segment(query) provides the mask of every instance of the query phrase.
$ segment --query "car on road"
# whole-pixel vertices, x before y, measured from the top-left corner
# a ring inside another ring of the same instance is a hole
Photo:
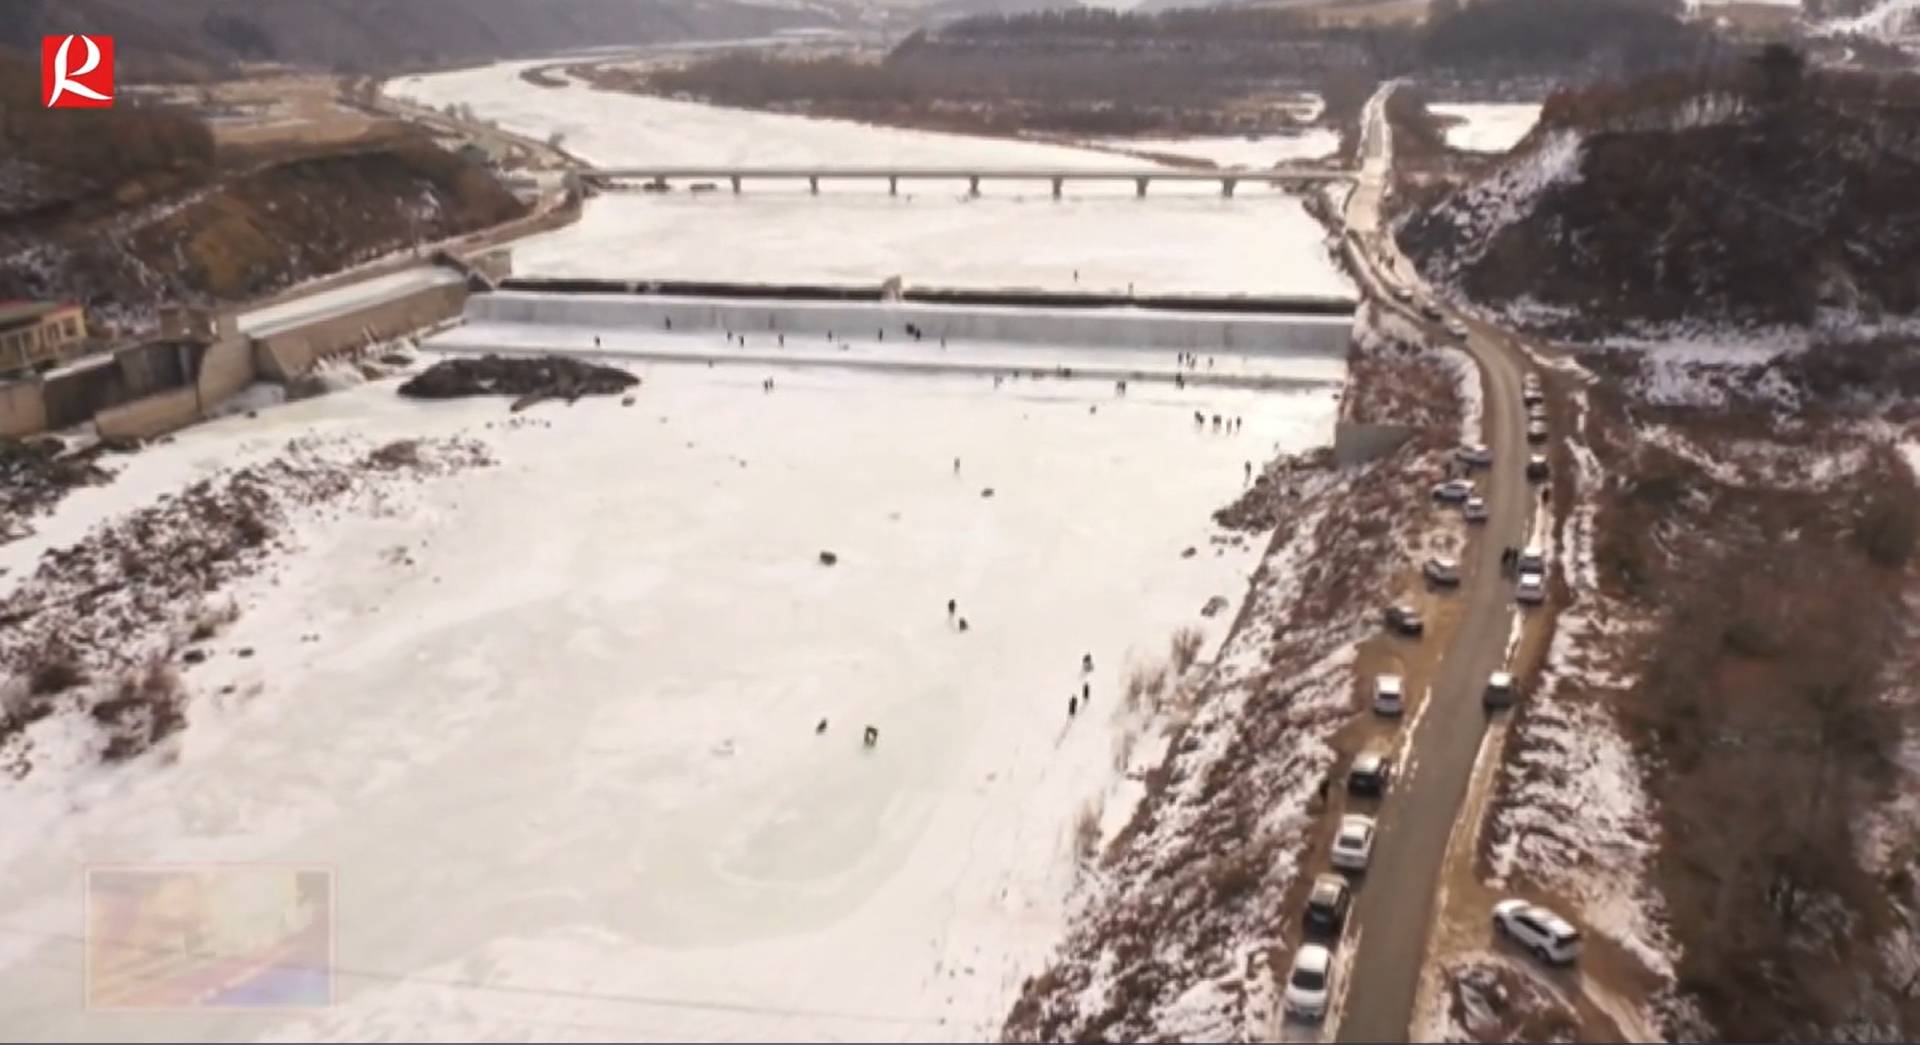
[[[1530,421],[1526,429],[1526,439],[1531,444],[1538,445],[1546,442],[1550,436],[1550,430],[1546,421],[1542,420]]]
[[[1475,495],[1462,504],[1462,515],[1467,522],[1474,523],[1487,521],[1489,514],[1489,510],[1486,500],[1482,497]]]
[[[1387,627],[1398,634],[1410,636],[1418,636],[1424,633],[1424,623],[1417,609],[1405,604],[1395,604],[1386,609],[1384,616]]]
[[[1476,493],[1473,483],[1464,479],[1450,479],[1435,485],[1432,489],[1432,496],[1437,500],[1449,503],[1461,503]]]
[[[1550,476],[1550,468],[1548,458],[1543,454],[1531,454],[1527,462],[1525,472],[1528,479],[1534,481],[1544,481]]]
[[[1439,586],[1454,586],[1459,584],[1461,579],[1458,561],[1450,557],[1435,556],[1427,559],[1423,565],[1423,574],[1430,583]]]
[[[1529,384],[1523,386],[1522,398],[1525,405],[1530,408],[1542,407],[1544,403],[1544,393],[1537,384]]]
[[[1538,605],[1545,601],[1546,594],[1544,574],[1537,572],[1523,572],[1519,574],[1515,594],[1516,602],[1527,605]]]
[[[1490,466],[1493,460],[1492,450],[1484,444],[1473,443],[1463,445],[1456,450],[1456,459],[1469,467],[1478,468]]]
[[[1325,1017],[1331,992],[1332,970],[1331,952],[1324,946],[1317,944],[1304,944],[1295,954],[1284,994],[1284,1005],[1287,1013],[1303,1019],[1317,1021]]]
[[[1384,751],[1369,749],[1357,754],[1349,768],[1348,779],[1348,791],[1353,794],[1378,796],[1384,794],[1390,783],[1392,765],[1390,757]]]
[[[1372,706],[1375,713],[1387,716],[1399,716],[1404,710],[1404,691],[1402,678],[1397,675],[1378,675],[1375,680]]]
[[[1467,327],[1458,320],[1449,318],[1444,322],[1444,328],[1449,335],[1456,339],[1463,339],[1467,337],[1468,331]]]
[[[1427,303],[1421,306],[1421,312],[1424,317],[1431,321],[1438,322],[1442,320],[1443,315],[1440,309],[1435,305],[1431,303]]]
[[[1342,817],[1339,829],[1333,841],[1329,858],[1332,865],[1343,870],[1364,871],[1368,865],[1376,831],[1374,818],[1360,814],[1350,814]]]
[[[1321,874],[1316,877],[1307,900],[1303,918],[1305,929],[1310,933],[1337,936],[1342,930],[1351,904],[1352,890],[1346,879],[1336,874]]]
[[[1578,930],[1563,918],[1547,908],[1518,899],[1506,899],[1495,904],[1492,910],[1493,927],[1497,933],[1524,948],[1544,962],[1563,965],[1573,963],[1581,952],[1581,936]]]
[[[1516,694],[1514,677],[1509,671],[1498,671],[1490,674],[1483,692],[1483,706],[1488,709],[1496,709],[1510,707],[1514,702]]]
[[[1546,570],[1545,551],[1538,545],[1530,544],[1519,552],[1516,565],[1518,573],[1526,573],[1530,572],[1544,574]]]
[[[1410,302],[1412,298],[1412,294],[1410,289],[1404,286],[1397,286],[1393,288],[1392,293],[1395,299],[1403,303]]]

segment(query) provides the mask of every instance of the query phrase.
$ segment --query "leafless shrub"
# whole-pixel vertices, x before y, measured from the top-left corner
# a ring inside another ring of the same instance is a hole
[[[1116,772],[1125,773],[1131,765],[1134,751],[1137,743],[1138,736],[1131,728],[1121,732],[1116,738],[1114,744],[1114,768]]]
[[[29,675],[29,693],[36,696],[46,696],[61,693],[87,681],[85,669],[70,652],[63,650],[52,650],[47,659],[34,666]]]
[[[1174,674],[1182,675],[1195,663],[1204,640],[1204,635],[1196,628],[1188,626],[1176,630],[1170,640],[1169,653]]]
[[[1082,805],[1076,817],[1074,827],[1075,848],[1082,862],[1091,863],[1097,855],[1102,834],[1101,825],[1101,809],[1096,801],[1090,800]]]
[[[214,637],[222,628],[231,624],[239,618],[239,607],[231,598],[223,602],[214,604],[203,603],[194,613],[192,627],[188,637],[190,642],[204,642]]]
[[[185,726],[184,706],[187,694],[176,671],[164,660],[156,659],[123,677],[114,695],[95,704],[91,710],[92,716],[108,735],[108,741],[102,752],[103,761],[118,762],[137,756]]]

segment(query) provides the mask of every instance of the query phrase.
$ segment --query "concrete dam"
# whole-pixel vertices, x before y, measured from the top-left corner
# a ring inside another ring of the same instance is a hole
[[[1227,356],[1238,364],[1189,372],[1184,380],[1229,384],[1268,384],[1258,360],[1345,360],[1354,322],[1350,304],[1242,298],[1139,304],[1127,298],[1016,292],[930,291],[927,300],[834,288],[782,288],[733,285],[705,294],[664,293],[645,284],[613,284],[605,288],[526,289],[530,281],[514,281],[505,289],[470,297],[463,324],[430,341],[437,351],[512,354],[558,352],[611,359],[873,367],[896,370],[986,371],[1030,368],[1063,369],[1047,350],[1074,350],[1076,370],[1086,377],[1174,378],[1178,353]],[[949,345],[967,352],[941,353]]]

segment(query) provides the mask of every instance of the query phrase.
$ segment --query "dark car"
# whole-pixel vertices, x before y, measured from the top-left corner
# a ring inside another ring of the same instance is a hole
[[[1491,674],[1483,691],[1483,706],[1491,711],[1512,706],[1516,696],[1516,689],[1514,677],[1510,672],[1500,671]]]
[[[1422,635],[1424,628],[1424,623],[1418,611],[1410,605],[1390,605],[1385,611],[1384,617],[1387,627],[1398,634],[1412,636]]]
[[[1535,481],[1542,481],[1549,478],[1550,472],[1548,458],[1542,454],[1534,454],[1529,457],[1526,466],[1525,472],[1527,479]]]
[[[1351,904],[1351,888],[1346,879],[1336,874],[1323,874],[1316,877],[1305,907],[1304,924],[1308,933],[1326,936],[1336,936],[1341,932]]]
[[[1350,767],[1348,777],[1348,792],[1358,795],[1383,795],[1388,786],[1392,768],[1390,758],[1382,752],[1369,750],[1357,755]]]

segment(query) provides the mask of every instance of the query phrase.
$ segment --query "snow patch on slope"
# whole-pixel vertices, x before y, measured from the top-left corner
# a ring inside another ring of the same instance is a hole
[[[1575,131],[1558,131],[1546,136],[1540,145],[1443,204],[1438,214],[1450,222],[1463,249],[1439,262],[1441,271],[1429,276],[1449,277],[1480,259],[1496,234],[1528,217],[1542,195],[1556,185],[1574,183],[1580,178],[1585,139]]]

